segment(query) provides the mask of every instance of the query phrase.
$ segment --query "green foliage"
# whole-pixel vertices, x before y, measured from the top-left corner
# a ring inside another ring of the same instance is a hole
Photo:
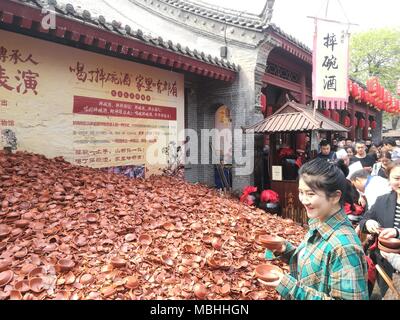
[[[400,28],[384,28],[382,29],[374,29],[353,35],[350,44],[350,75],[364,83],[372,76],[377,76],[380,80],[381,84],[393,93],[395,93],[397,81],[400,77]],[[385,118],[395,118],[391,115],[384,115]]]

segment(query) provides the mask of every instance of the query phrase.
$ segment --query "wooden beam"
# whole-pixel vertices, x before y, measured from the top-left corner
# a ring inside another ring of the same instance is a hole
[[[11,24],[13,21],[14,16],[13,13],[9,12],[3,11],[1,19],[2,22],[7,24]]]
[[[21,25],[20,23],[21,28],[27,29],[31,29],[32,25],[32,20],[28,18],[24,17],[22,17]]]

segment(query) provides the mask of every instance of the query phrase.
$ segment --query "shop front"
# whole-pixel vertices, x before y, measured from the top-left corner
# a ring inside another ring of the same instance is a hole
[[[248,133],[253,132],[260,135],[269,135],[269,141],[270,151],[267,157],[267,167],[269,173],[265,180],[270,181],[270,188],[279,194],[281,203],[283,217],[289,218],[298,223],[307,224],[307,217],[303,206],[298,199],[298,171],[302,164],[315,156],[317,152],[319,142],[322,136],[347,133],[348,129],[326,117],[320,111],[314,111],[312,107],[299,104],[293,101],[288,101],[276,112],[262,121],[244,129]],[[301,139],[306,136],[305,140]]]

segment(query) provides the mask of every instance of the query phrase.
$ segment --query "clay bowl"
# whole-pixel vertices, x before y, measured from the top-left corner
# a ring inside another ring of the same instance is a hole
[[[145,245],[150,245],[152,242],[152,237],[150,235],[146,234],[142,234],[141,236],[140,234],[139,240],[138,238],[140,244]]]
[[[29,280],[29,284],[31,291],[36,292],[34,293],[39,293],[45,290],[45,285],[44,280],[40,277],[36,277]]]
[[[379,241],[384,247],[392,249],[400,249],[400,239],[390,238],[386,239],[381,237],[379,237]]]
[[[219,238],[213,238],[211,242],[212,245],[215,250],[220,250],[222,247],[223,243],[221,239]]]
[[[115,257],[111,259],[111,263],[114,268],[123,268],[125,267],[127,262],[126,261],[125,259],[119,257]]]
[[[44,268],[42,267],[37,267],[30,271],[28,275],[28,279],[31,279],[39,276],[40,275],[44,275],[46,272]]]
[[[26,248],[24,248],[14,254],[14,257],[18,259],[22,259],[23,258],[28,254],[28,249]]]
[[[14,275],[14,274],[11,270],[7,270],[0,273],[0,287],[2,287],[6,285],[13,279]]]
[[[140,282],[137,276],[131,276],[126,278],[125,287],[129,289],[135,289],[139,287],[140,283]]]
[[[175,229],[175,225],[170,222],[167,222],[163,224],[163,228],[168,231],[174,231]]]
[[[11,228],[9,226],[5,225],[0,225],[0,239],[2,238],[6,238],[11,232]]]
[[[12,264],[12,260],[8,259],[2,259],[4,260],[0,260],[0,272],[2,272],[8,270],[9,268]]]
[[[194,294],[198,299],[202,300],[206,298],[208,292],[207,291],[206,287],[202,284],[195,284],[193,288]]]
[[[17,220],[15,223],[16,227],[19,228],[23,228],[27,227],[30,223],[30,221],[28,220],[23,219],[21,220]]]
[[[15,290],[16,290],[22,293],[28,292],[30,289],[29,281],[27,280],[21,280],[23,281],[18,281],[15,285]]]
[[[258,266],[257,266],[255,270],[255,275],[257,278],[266,282],[273,282],[279,280],[280,276],[283,272],[282,271],[279,267],[269,264],[263,264]]]
[[[71,260],[67,259],[60,259],[58,262],[56,267],[62,272],[66,272],[71,270],[75,267],[75,263]]]
[[[11,290],[10,293],[9,299],[12,300],[22,300],[23,298],[23,297],[20,291],[16,290]]]
[[[96,223],[98,220],[98,215],[94,213],[87,213],[85,217],[87,222],[90,223]]]
[[[169,266],[173,266],[174,264],[173,259],[167,254],[165,254],[161,256],[161,259],[163,263]]]
[[[382,251],[389,253],[391,253],[400,254],[400,249],[395,249],[389,248],[385,246],[380,242],[378,242],[378,248]]]
[[[124,239],[125,239],[126,242],[131,242],[135,240],[136,236],[133,234],[126,234]]]
[[[283,238],[277,236],[265,235],[259,235],[257,238],[257,242],[258,242],[266,248],[270,250],[277,250],[281,248],[285,241]]]
[[[94,281],[94,277],[90,274],[85,274],[81,276],[79,282],[83,285],[89,285],[93,283]]]

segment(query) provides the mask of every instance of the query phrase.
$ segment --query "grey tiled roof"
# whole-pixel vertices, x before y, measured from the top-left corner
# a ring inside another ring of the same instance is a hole
[[[274,1],[270,0],[267,0],[262,15],[257,15],[220,7],[209,4],[201,3],[201,1],[179,0],[159,0],[162,2],[184,11],[228,24],[235,25],[244,28],[253,30],[262,31],[267,28],[272,11]]]
[[[270,24],[269,27],[274,31],[289,41],[293,43],[297,46],[309,53],[312,54],[312,49],[311,49],[306,45],[294,37],[287,33],[283,31],[280,27],[275,24]]]
[[[18,0],[16,1],[40,8],[46,8],[52,5],[58,14],[90,24],[100,29],[106,30],[120,35],[120,36],[137,39],[147,44],[174,52],[174,53],[190,57],[197,60],[220,67],[231,70],[236,72],[240,70],[239,66],[226,60],[216,57],[214,57],[199,50],[193,49],[193,50],[182,44],[166,40],[160,37],[156,37],[144,34],[141,29],[135,29],[128,25],[122,25],[121,22],[114,20],[110,22],[103,15],[93,16],[90,11],[76,8],[70,3],[57,3],[57,0]]]

